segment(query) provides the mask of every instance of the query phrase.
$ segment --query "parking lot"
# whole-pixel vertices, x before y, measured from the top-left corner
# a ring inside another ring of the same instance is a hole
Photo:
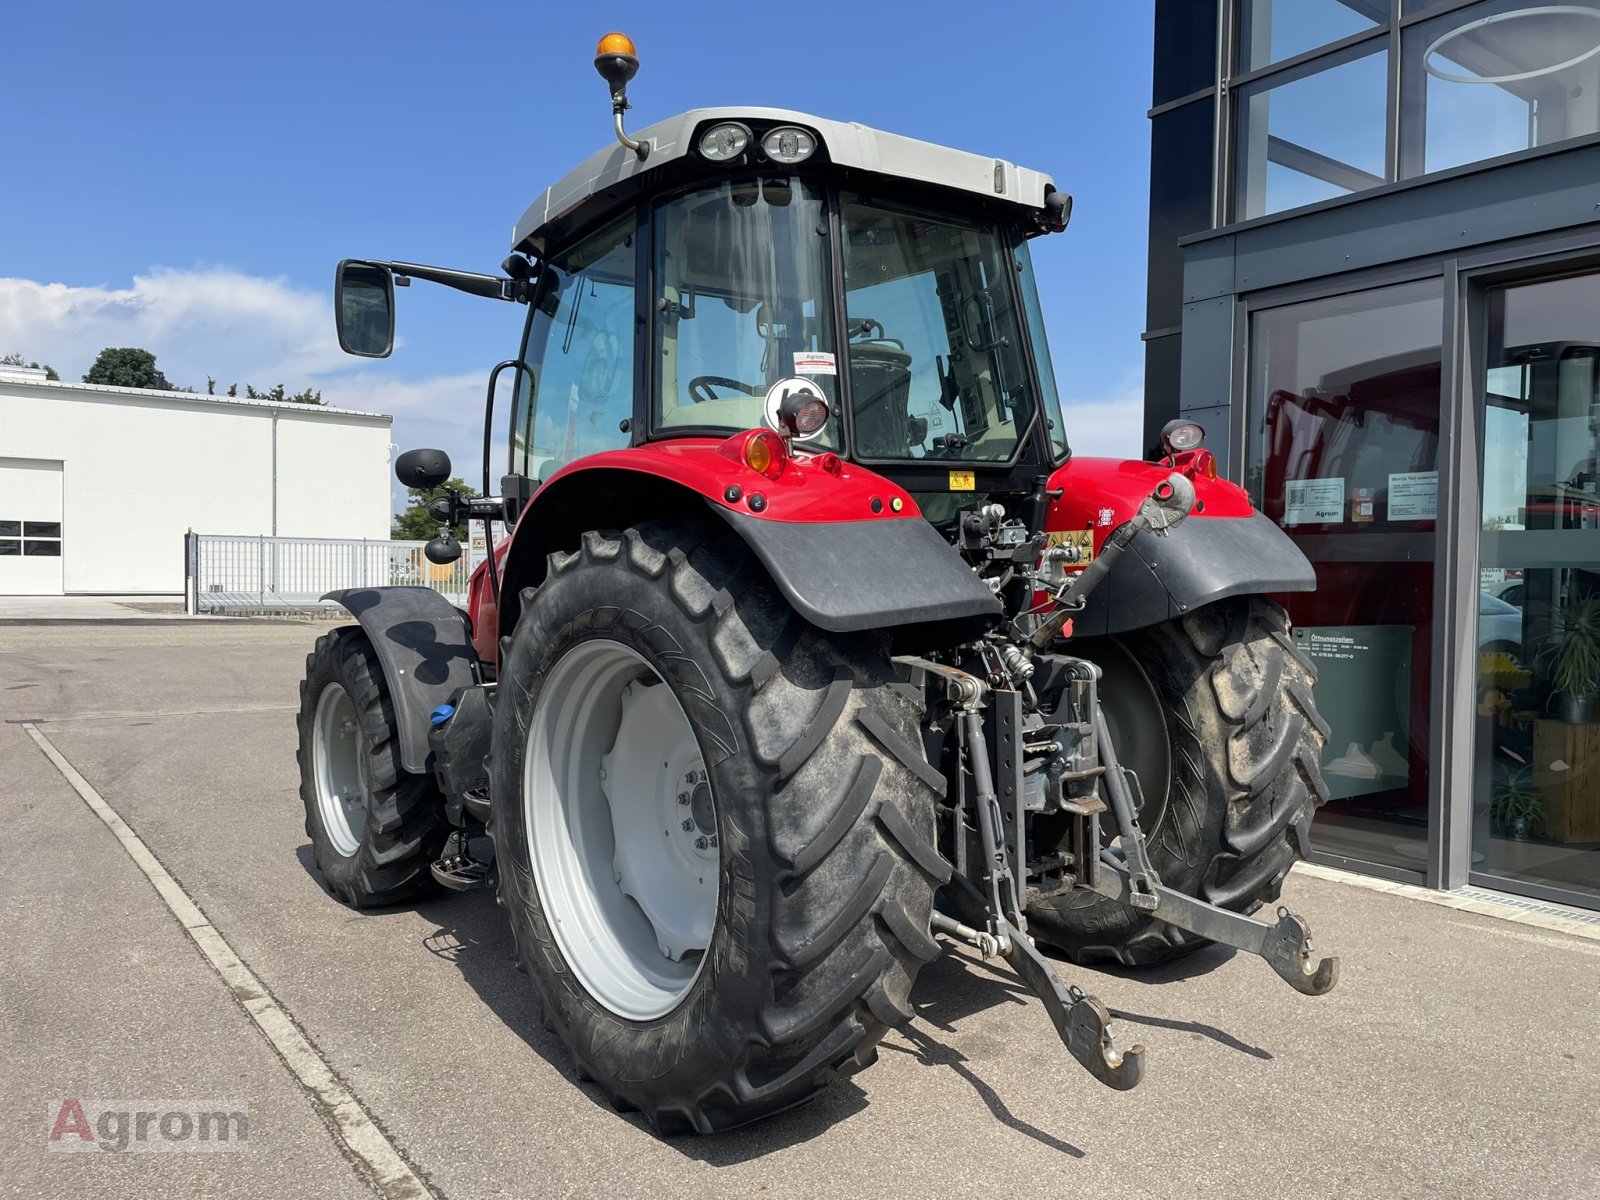
[[[1148,1046],[1148,1079],[1129,1094],[1101,1088],[1061,1048],[1041,1007],[1002,965],[953,952],[922,975],[913,1025],[885,1039],[879,1063],[802,1109],[741,1132],[665,1142],[574,1078],[565,1050],[544,1029],[492,895],[438,896],[396,910],[357,914],[330,899],[313,876],[297,788],[294,718],[297,681],[316,626],[173,623],[0,626],[0,758],[13,837],[6,857],[0,1011],[0,1190],[15,1196],[518,1196],[923,1196],[986,1193],[1172,1197],[1384,1196],[1589,1197],[1600,1193],[1600,942],[1297,871],[1285,899],[1312,922],[1320,951],[1343,957],[1342,984],[1324,999],[1300,997],[1255,959],[1214,949],[1149,974],[1065,971],[1114,1010],[1120,1041]],[[94,1113],[247,1110],[249,1131],[220,1153],[148,1152],[160,1139],[69,1152],[49,1139],[70,1099]],[[176,885],[163,897],[129,849],[135,837]],[[121,837],[74,786],[73,774],[132,830]],[[404,1168],[387,1174],[368,1145],[392,1146]],[[204,918],[182,922],[169,904],[185,894]]]

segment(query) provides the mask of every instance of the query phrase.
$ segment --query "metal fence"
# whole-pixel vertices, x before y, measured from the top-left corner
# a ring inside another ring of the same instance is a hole
[[[186,535],[186,600],[189,613],[238,615],[260,612],[315,611],[330,608],[319,597],[332,590],[366,586],[419,585],[433,588],[457,605],[466,606],[470,563],[466,553],[453,564],[435,565],[425,559],[422,541],[384,541],[191,534]]]

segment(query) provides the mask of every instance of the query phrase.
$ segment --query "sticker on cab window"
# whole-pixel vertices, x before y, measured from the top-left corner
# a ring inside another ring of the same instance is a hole
[[[794,372],[798,375],[836,375],[836,356],[833,352],[810,351],[795,351],[794,356]]]

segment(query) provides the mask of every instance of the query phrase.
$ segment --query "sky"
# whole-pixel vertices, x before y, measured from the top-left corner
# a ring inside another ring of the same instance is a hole
[[[492,364],[515,354],[523,309],[420,283],[398,293],[398,347],[387,361],[345,357],[335,343],[330,288],[338,259],[367,256],[494,272],[510,249],[510,229],[529,201],[611,138],[607,89],[593,70],[594,42],[612,28],[630,34],[643,64],[630,89],[632,129],[694,107],[747,104],[794,108],[1007,159],[1049,173],[1076,201],[1069,231],[1034,242],[1033,254],[1070,436],[1078,453],[1136,456],[1140,433],[1148,202],[1151,3],[880,2],[817,0],[802,6],[640,2],[419,4],[285,0],[271,5],[7,0],[0,16],[0,354],[17,352],[79,379],[103,346],[144,346],[177,387],[316,387],[332,405],[393,414],[396,451],[426,444],[446,449],[469,482],[478,480],[485,380]]]

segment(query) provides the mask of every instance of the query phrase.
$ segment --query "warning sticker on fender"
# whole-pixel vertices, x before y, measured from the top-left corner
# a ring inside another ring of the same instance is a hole
[[[794,355],[794,372],[798,375],[836,375],[836,357],[832,352],[809,351],[796,351]]]

